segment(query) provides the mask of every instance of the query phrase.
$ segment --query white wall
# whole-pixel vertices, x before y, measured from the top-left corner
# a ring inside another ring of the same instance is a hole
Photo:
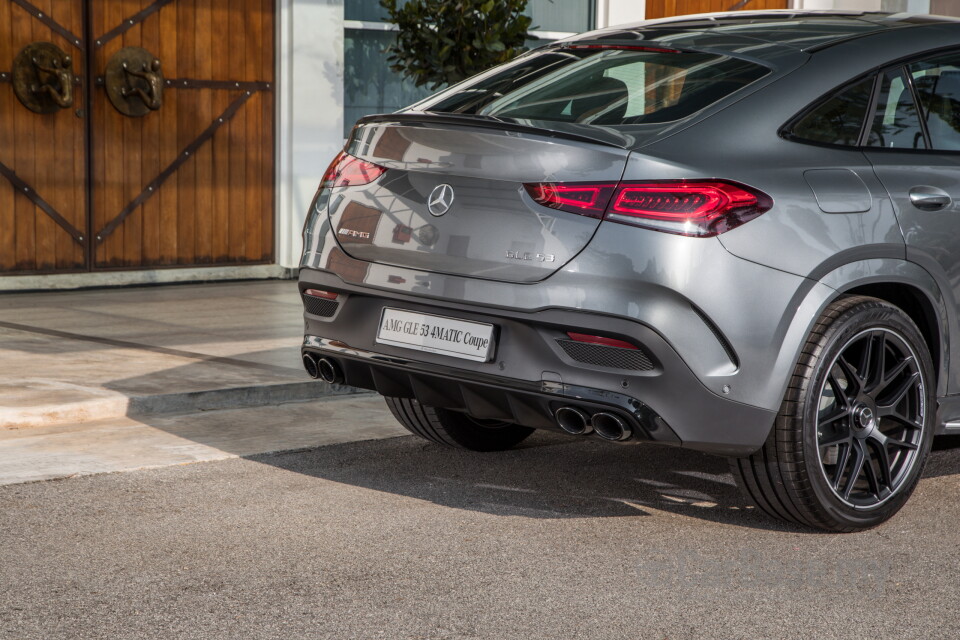
[[[305,215],[324,170],[343,145],[343,0],[280,0],[278,17],[277,76],[278,103],[277,122],[277,262],[284,267],[298,266],[301,247],[301,231]]]
[[[641,21],[645,19],[645,0],[597,0],[597,28]]]

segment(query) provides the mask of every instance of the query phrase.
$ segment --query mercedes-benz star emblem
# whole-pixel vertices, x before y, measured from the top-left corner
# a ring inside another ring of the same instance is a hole
[[[433,189],[428,199],[427,203],[429,212],[434,216],[438,217],[447,213],[450,209],[453,203],[455,195],[452,187],[448,184],[440,184]]]

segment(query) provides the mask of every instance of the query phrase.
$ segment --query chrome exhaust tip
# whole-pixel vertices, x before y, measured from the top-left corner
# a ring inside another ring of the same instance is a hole
[[[573,407],[566,406],[557,409],[554,415],[557,425],[565,432],[575,435],[585,435],[591,430],[587,415],[582,411]]]
[[[343,377],[338,365],[334,361],[327,358],[319,358],[317,361],[317,367],[319,375],[322,380],[330,384],[338,384],[343,382]]]
[[[314,379],[318,379],[320,376],[316,360],[313,355],[309,353],[305,353],[302,357],[304,367],[309,376]]]
[[[612,441],[623,441],[629,439],[632,435],[632,431],[628,425],[619,417],[610,413],[602,412],[593,415],[591,419],[591,423],[595,433],[600,437]]]

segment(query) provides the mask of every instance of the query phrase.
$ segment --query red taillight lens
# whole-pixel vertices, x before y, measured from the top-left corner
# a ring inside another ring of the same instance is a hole
[[[524,184],[526,191],[537,203],[547,207],[596,218],[601,218],[608,205],[616,187],[616,183],[537,183],[533,184]]]
[[[527,193],[540,205],[577,214],[683,235],[699,237],[716,236],[743,224],[772,208],[772,199],[764,193],[738,183],[720,180],[678,180],[674,181],[605,183],[524,183]]]
[[[637,350],[637,346],[628,342],[616,339],[593,335],[573,332],[568,332],[567,335],[573,340],[578,342],[608,346],[628,349]]]
[[[562,48],[569,49],[616,50],[621,50],[640,51],[658,53],[683,53],[683,51],[675,49],[659,47],[636,45],[606,44],[574,44],[570,45],[566,45]]]
[[[337,298],[339,294],[335,292],[313,289],[306,289],[303,293],[308,296],[332,300]]]
[[[705,237],[718,235],[743,224],[769,210],[773,201],[764,194],[743,185],[724,181],[666,181],[646,183],[621,183],[604,219],[683,235]]]
[[[345,152],[340,152],[331,163],[324,174],[321,184],[322,187],[337,187],[358,186],[370,183],[378,178],[386,171],[385,167],[357,158]]]

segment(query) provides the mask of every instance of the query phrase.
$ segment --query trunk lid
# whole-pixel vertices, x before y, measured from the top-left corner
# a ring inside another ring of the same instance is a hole
[[[361,122],[354,130],[347,148],[349,154],[388,168],[377,180],[366,185],[333,189],[326,208],[337,240],[344,252],[359,260],[435,272],[519,283],[540,281],[561,268],[588,244],[601,220],[548,208],[533,202],[523,183],[566,182],[617,182],[623,173],[629,152],[608,140],[474,118],[431,117],[426,114],[417,118],[374,119]]]

